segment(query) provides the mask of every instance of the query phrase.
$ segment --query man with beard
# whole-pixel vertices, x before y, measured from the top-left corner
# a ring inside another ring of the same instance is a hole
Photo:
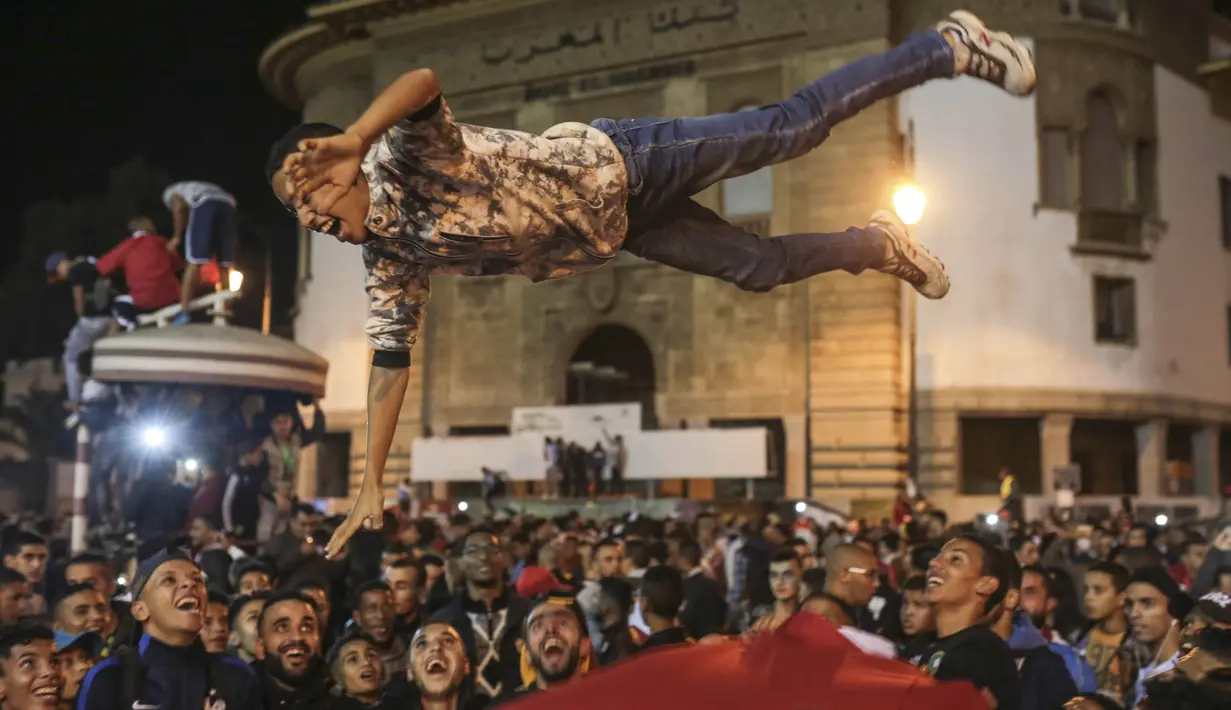
[[[241,596],[232,601],[228,609],[228,616],[230,624],[230,634],[227,645],[235,651],[236,655],[246,663],[250,664],[256,661],[256,642],[259,635],[258,621],[269,595],[263,592],[248,596]]]
[[[488,699],[480,695],[471,696],[463,685],[470,675],[471,666],[464,643],[458,631],[447,623],[432,621],[421,627],[412,639],[407,674],[414,687],[415,698],[408,705],[408,710],[478,710],[486,706]]]
[[[359,631],[369,639],[380,654],[386,677],[392,677],[404,669],[406,662],[406,648],[401,639],[395,634],[395,619],[392,590],[385,582],[374,580],[359,586],[352,596],[349,606],[353,609],[352,618]]]
[[[985,619],[1005,598],[1009,586],[1006,556],[990,542],[971,535],[960,535],[946,543],[937,557],[929,564],[926,598],[935,611],[937,640],[910,661],[938,680],[966,680],[982,691],[998,710],[1019,710],[1021,698],[1017,668],[1008,645],[985,624]]]
[[[336,696],[331,695],[329,679],[321,653],[319,627],[314,606],[310,599],[297,591],[284,590],[271,594],[258,619],[259,636],[255,648],[257,661],[254,665],[260,678],[265,707],[283,710],[328,710],[335,707]]]
[[[238,658],[208,655],[199,640],[207,598],[203,573],[187,554],[179,550],[168,549],[157,553],[138,565],[132,589],[132,616],[143,625],[144,634],[135,648],[126,647],[94,667],[83,681],[78,710],[127,710],[141,706],[163,710],[198,710],[221,702],[235,709],[259,707],[259,690],[250,668]]]
[[[505,553],[497,537],[488,530],[474,529],[462,541],[461,570],[466,581],[466,587],[432,617],[432,621],[450,624],[463,640],[470,665],[473,670],[476,694],[495,699],[505,688],[514,688],[520,685],[520,660],[516,645],[516,636],[529,611],[528,602],[510,592],[505,583]]]
[[[1020,609],[1029,616],[1034,627],[1042,632],[1049,642],[1052,640],[1052,634],[1047,622],[1049,617],[1057,605],[1057,600],[1051,596],[1049,588],[1049,580],[1046,570],[1037,566],[1021,566],[1021,572]]]
[[[20,623],[0,626],[0,705],[6,710],[55,710],[61,698],[63,678],[52,630],[40,624]]]
[[[593,662],[593,647],[586,631],[583,612],[571,597],[553,596],[533,609],[527,617],[523,630],[523,649],[534,677],[526,681],[523,686],[513,691],[506,690],[489,706],[489,710],[529,694],[544,691],[582,677],[588,672]]]

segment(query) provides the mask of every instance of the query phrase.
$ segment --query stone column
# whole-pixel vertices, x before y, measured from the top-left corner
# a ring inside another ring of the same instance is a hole
[[[806,416],[801,413],[783,417],[785,442],[785,465],[784,469],[786,498],[810,498],[811,491],[807,490],[807,472],[808,460],[806,421]]]
[[[1219,485],[1220,477],[1220,456],[1219,441],[1220,429],[1216,426],[1209,426],[1196,431],[1192,437],[1193,457],[1193,464],[1195,472],[1195,487],[1194,494],[1199,497],[1220,497]]]
[[[1043,496],[1049,498],[1054,496],[1055,490],[1054,472],[1056,468],[1068,465],[1071,461],[1070,438],[1074,417],[1068,414],[1053,414],[1044,415],[1040,423],[1041,477],[1042,486],[1041,491]]]
[[[1164,483],[1166,472],[1166,442],[1168,423],[1166,419],[1155,419],[1138,426],[1136,432],[1138,459],[1138,496],[1160,498],[1166,494]]]

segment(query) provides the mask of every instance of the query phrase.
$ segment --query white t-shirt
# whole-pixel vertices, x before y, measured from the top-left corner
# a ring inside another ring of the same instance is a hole
[[[170,209],[172,202],[172,196],[179,195],[191,208],[195,208],[210,200],[223,200],[235,207],[236,202],[235,198],[217,185],[201,181],[181,181],[170,185],[164,191],[162,198],[165,205]]]

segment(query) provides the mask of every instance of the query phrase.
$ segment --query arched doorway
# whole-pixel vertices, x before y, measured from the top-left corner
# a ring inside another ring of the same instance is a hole
[[[642,404],[642,428],[656,428],[654,400],[655,374],[653,354],[645,340],[632,329],[619,325],[610,324],[600,326],[588,335],[575,349],[567,369],[566,404],[599,404],[635,402]]]

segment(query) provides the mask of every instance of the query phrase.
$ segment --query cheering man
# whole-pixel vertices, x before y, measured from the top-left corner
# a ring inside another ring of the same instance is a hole
[[[520,274],[538,282],[592,270],[614,259],[621,248],[675,268],[728,281],[747,291],[764,291],[838,268],[856,274],[868,268],[903,278],[927,298],[943,298],[950,286],[940,262],[914,243],[893,212],[877,212],[866,229],[851,228],[839,234],[797,234],[764,240],[722,220],[690,197],[718,182],[804,155],[824,141],[835,126],[875,102],[931,80],[965,74],[989,81],[1016,96],[1032,93],[1036,76],[1029,50],[1006,34],[992,32],[969,12],[955,12],[942,23],[882,55],[865,58],[821,78],[784,101],[752,111],[698,118],[597,120],[591,124],[565,123],[539,135],[455,123],[432,70],[414,70],[397,79],[347,131],[320,123],[298,126],[274,145],[265,169],[277,197],[306,227],[364,247],[370,308],[366,329],[374,357],[369,389],[368,468],[355,508],[328,545],[333,555],[362,523],[379,526],[383,499],[380,482],[408,380],[409,352],[416,340],[432,274]]]

